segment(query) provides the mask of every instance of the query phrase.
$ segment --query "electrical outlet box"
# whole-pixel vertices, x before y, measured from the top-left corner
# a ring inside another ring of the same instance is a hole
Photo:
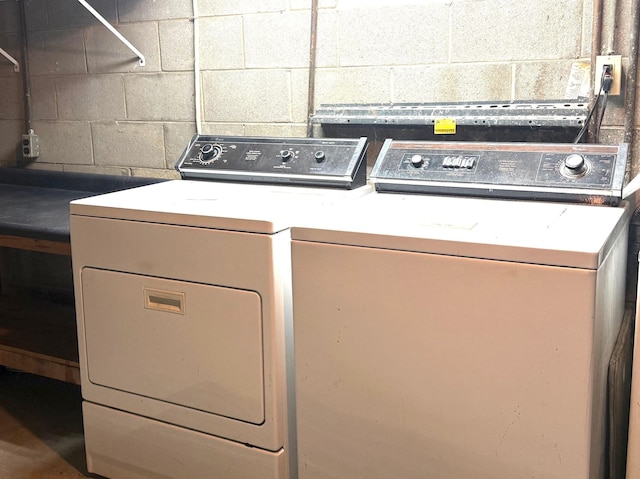
[[[28,134],[22,135],[22,153],[24,158],[36,158],[40,155],[39,143],[39,139],[37,135],[35,135],[34,131],[30,130]]]
[[[621,95],[622,65],[622,55],[607,55],[605,56],[596,56],[596,63],[594,73],[594,91],[596,95],[600,92],[602,73],[605,65],[611,65],[611,73],[613,77],[613,81],[608,95]]]

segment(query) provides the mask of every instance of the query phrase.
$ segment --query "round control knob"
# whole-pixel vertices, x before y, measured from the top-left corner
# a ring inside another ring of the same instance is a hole
[[[579,178],[583,176],[587,173],[589,165],[582,155],[578,154],[571,154],[564,159],[560,173],[564,176],[571,179]]]
[[[200,152],[200,157],[201,161],[205,162],[209,162],[213,160],[218,156],[220,152],[220,148],[216,145],[210,144],[206,144],[201,147]]]
[[[421,167],[424,163],[424,160],[422,156],[418,154],[416,154],[411,157],[411,162],[412,166],[417,168]]]
[[[570,154],[564,161],[564,166],[570,170],[579,172],[584,170],[585,165],[585,161],[582,155],[576,154]]]
[[[280,155],[283,162],[289,161],[289,160],[293,158],[293,152],[290,150],[281,150]]]
[[[314,156],[317,162],[319,163],[323,162],[326,158],[326,156],[324,152],[322,151],[319,151],[315,152]]]

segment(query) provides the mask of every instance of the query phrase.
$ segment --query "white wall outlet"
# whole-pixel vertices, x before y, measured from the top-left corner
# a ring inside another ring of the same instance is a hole
[[[605,56],[596,56],[596,63],[594,71],[594,91],[596,95],[600,92],[601,81],[602,77],[603,69],[605,65],[611,65],[612,67],[611,74],[612,72],[613,80],[609,94],[610,95],[621,95],[622,65],[622,55],[607,55]]]
[[[30,130],[28,134],[22,135],[22,154],[24,158],[36,158],[40,155],[39,144],[39,139],[37,135],[35,135],[34,131]]]

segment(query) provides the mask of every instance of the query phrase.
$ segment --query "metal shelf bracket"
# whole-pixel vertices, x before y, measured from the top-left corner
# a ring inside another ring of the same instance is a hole
[[[2,55],[14,65],[14,72],[19,72],[20,70],[19,64],[11,55],[1,48],[0,49],[0,55]]]
[[[137,49],[119,32],[98,12],[85,0],[77,0],[82,5],[99,21],[139,58],[139,66],[145,66],[146,63],[144,55]]]

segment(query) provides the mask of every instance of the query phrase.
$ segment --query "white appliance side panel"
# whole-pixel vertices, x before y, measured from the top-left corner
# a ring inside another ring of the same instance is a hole
[[[264,422],[262,323],[260,297],[254,292],[87,268],[83,268],[82,273],[83,303],[89,379],[92,383],[183,406],[257,424]]]
[[[631,394],[630,407],[628,448],[627,456],[626,479],[640,479],[640,318],[640,312],[637,308],[636,312],[634,338],[633,364],[632,371]],[[640,301],[640,288],[637,293],[636,309]]]
[[[79,348],[81,381],[83,398],[96,403],[245,443],[273,451],[281,449],[286,440],[286,371],[285,358],[287,346],[285,338],[286,322],[292,320],[287,298],[290,294],[290,236],[288,230],[273,235],[255,234],[129,221],[104,219],[71,215],[71,238]],[[91,383],[88,374],[88,363],[85,336],[81,271],[86,267],[117,271],[174,280],[214,285],[257,292],[261,297],[263,331],[265,420],[263,424],[257,425],[180,406]]]
[[[284,479],[286,468],[284,451],[268,452],[201,433],[84,402],[83,413],[85,420],[84,430],[89,472],[111,478],[124,479],[197,479],[203,478],[237,479]]]
[[[598,478],[597,471],[590,471],[592,411],[604,399],[605,383],[595,383],[592,368],[601,358],[593,358],[595,309],[596,271],[292,241],[299,478],[304,479],[401,478],[484,479],[543,478],[547,479]],[[602,437],[594,437],[594,450],[602,446]]]

